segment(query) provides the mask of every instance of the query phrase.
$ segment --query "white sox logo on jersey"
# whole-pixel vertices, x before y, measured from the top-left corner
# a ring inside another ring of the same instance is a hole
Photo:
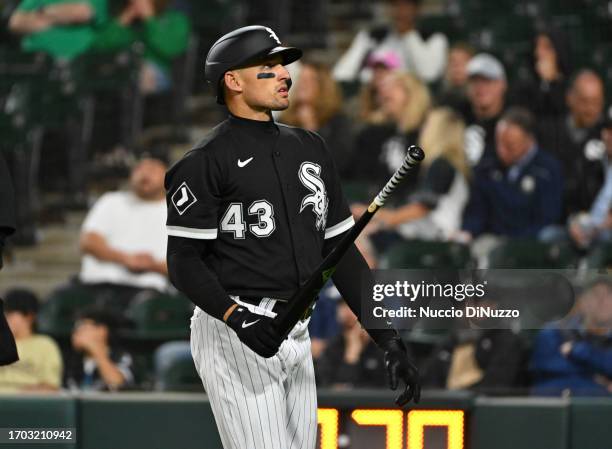
[[[325,184],[321,178],[321,166],[311,162],[303,162],[300,167],[298,174],[300,180],[304,186],[312,192],[304,197],[300,206],[300,214],[308,205],[312,206],[312,210],[316,217],[315,228],[320,231],[325,229],[327,217],[329,200],[327,194]]]

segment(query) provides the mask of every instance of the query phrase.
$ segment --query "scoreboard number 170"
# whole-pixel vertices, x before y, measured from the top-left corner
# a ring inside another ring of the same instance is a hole
[[[350,415],[355,424],[359,426],[379,426],[384,428],[386,437],[385,449],[424,449],[424,436],[426,427],[445,428],[447,436],[447,444],[446,449],[464,449],[464,410],[413,410],[405,414],[402,410],[386,409],[354,409]],[[318,408],[318,421],[320,433],[320,449],[339,449],[338,437],[339,433],[339,410],[334,408]],[[404,445],[404,435],[406,435],[406,445]],[[406,433],[403,427],[406,421]]]

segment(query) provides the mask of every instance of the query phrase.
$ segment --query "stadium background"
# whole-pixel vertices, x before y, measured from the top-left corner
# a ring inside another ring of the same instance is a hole
[[[203,61],[206,49],[221,33],[243,25],[257,23],[272,27],[284,42],[303,48],[331,65],[342,55],[357,31],[385,21],[385,2],[337,0],[293,1],[243,1],[233,0],[175,1],[172,6],[188,15],[191,28],[187,50],[173,61],[171,90],[144,97],[136,86],[143,50],[137,43],[124,51],[108,54],[86,53],[71,61],[54,60],[46,55],[21,52],[19,39],[8,31],[8,19],[19,2],[3,0],[0,67],[2,150],[14,158],[13,175],[19,204],[19,230],[9,247],[7,264],[0,274],[1,291],[26,286],[43,298],[39,329],[67,345],[74,320],[74,311],[83,297],[64,298],[53,305],[44,300],[79,271],[78,233],[88,206],[104,192],[124,186],[131,162],[143,152],[161,151],[174,161],[225,114],[216,106],[203,81]],[[320,389],[320,405],[322,409],[321,447],[458,448],[452,432],[460,432],[466,448],[600,448],[612,446],[612,402],[607,398],[527,398],[524,389],[510,392],[503,397],[485,397],[472,392],[427,390],[415,414],[388,410],[393,397],[385,390],[359,389]],[[192,366],[176,366],[165,381],[165,392],[155,391],[151,368],[153,350],[165,341],[187,338],[189,303],[161,297],[127,313],[137,326],[123,333],[142,373],[141,392],[84,394],[64,392],[56,395],[8,395],[0,397],[0,427],[77,428],[79,448],[117,448],[220,447],[211,414]],[[612,96],[612,3],[604,0],[521,1],[423,0],[419,29],[446,34],[450,45],[463,41],[479,51],[491,52],[503,61],[510,84],[529,73],[533,36],[542,24],[553,25],[567,34],[574,66],[596,69],[606,84],[607,101]],[[577,268],[580,258],[561,247],[529,242],[509,244],[507,250],[517,249],[499,263],[505,268]],[[421,244],[411,253],[395,254],[390,266],[410,268],[437,268],[456,263],[457,254],[466,254],[462,244]],[[604,267],[609,250],[605,249],[586,262],[591,269]],[[359,185],[346,185],[354,200],[366,200]],[[341,84],[346,98],[356,94],[358,82]],[[426,352],[434,342],[417,335],[413,342]],[[413,439],[420,418],[424,427],[424,444]],[[118,10],[120,2],[112,0],[108,8]],[[469,264],[469,256],[459,256],[460,263]],[[341,435],[336,447],[333,442],[336,430]],[[340,410],[338,428],[334,410]],[[107,95],[113,101],[99,101]]]

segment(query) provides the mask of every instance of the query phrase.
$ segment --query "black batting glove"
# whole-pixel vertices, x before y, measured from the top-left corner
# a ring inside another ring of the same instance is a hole
[[[401,338],[397,337],[384,342],[381,346],[384,351],[384,362],[388,377],[389,385],[391,390],[396,390],[401,379],[405,382],[405,390],[396,398],[395,402],[398,406],[402,407],[408,403],[411,399],[417,404],[420,399],[420,389],[421,391],[419,376],[417,368],[413,365],[408,356],[406,348]]]
[[[282,341],[281,337],[273,323],[273,319],[269,317],[252,313],[245,307],[240,305],[232,311],[225,323],[232,328],[243,343],[256,353],[265,358],[269,358],[273,356],[277,353]]]

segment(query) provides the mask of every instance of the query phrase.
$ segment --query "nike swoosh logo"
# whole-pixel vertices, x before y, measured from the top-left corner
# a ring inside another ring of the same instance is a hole
[[[258,320],[253,321],[249,323],[248,323],[245,321],[243,321],[242,326],[242,328],[246,328],[260,321],[260,319],[256,319]]]
[[[253,160],[253,157],[250,158],[244,161],[241,161],[239,158],[237,163],[238,167],[242,168],[246,166],[248,164]]]

